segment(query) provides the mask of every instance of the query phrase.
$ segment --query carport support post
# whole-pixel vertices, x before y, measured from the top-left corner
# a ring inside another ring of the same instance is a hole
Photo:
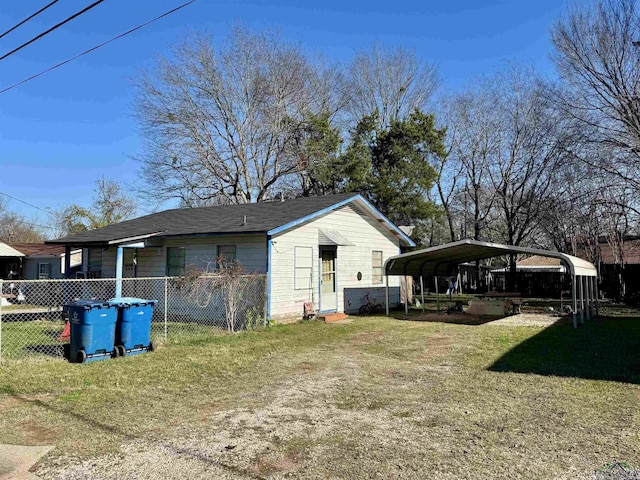
[[[435,283],[435,287],[437,299],[437,309],[439,313],[440,311],[440,302],[438,284],[438,276],[435,276],[434,279]]]
[[[385,292],[385,306],[386,314],[388,317],[390,308],[389,307],[389,287],[388,274],[385,274],[385,281],[386,285]]]
[[[591,320],[592,312],[592,306],[591,277],[584,276],[586,296],[586,320],[589,321]]]
[[[115,293],[115,297],[119,299],[122,295],[122,286],[123,264],[123,247],[119,246],[116,252],[116,276]]]
[[[585,305],[584,298],[583,279],[583,275],[577,278],[579,278],[579,282],[580,304],[580,324],[584,324],[584,313]]]
[[[598,306],[600,301],[600,297],[598,293],[598,277],[592,277],[593,285],[593,295],[595,302],[593,305],[594,309],[593,314],[594,318],[598,318]]]
[[[407,277],[405,275],[403,278],[404,283],[405,297],[405,315],[408,315],[408,310],[409,294],[408,290],[409,286]]]
[[[574,274],[572,277],[572,298],[573,320],[573,327],[577,329],[577,286],[576,284],[577,280],[577,276]]]
[[[421,294],[422,310],[423,314],[425,311],[425,306],[424,291],[424,287],[423,278],[421,274],[420,278]]]

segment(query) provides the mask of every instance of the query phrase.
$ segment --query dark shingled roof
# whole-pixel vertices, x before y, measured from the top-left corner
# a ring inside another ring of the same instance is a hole
[[[139,237],[152,234],[162,237],[180,235],[264,233],[352,198],[357,198],[357,193],[344,194],[299,198],[290,200],[248,204],[193,208],[174,209],[152,214],[105,227],[72,235],[54,240],[47,241],[48,244],[60,244],[80,246],[106,244],[111,241]],[[246,224],[242,223],[246,215]]]

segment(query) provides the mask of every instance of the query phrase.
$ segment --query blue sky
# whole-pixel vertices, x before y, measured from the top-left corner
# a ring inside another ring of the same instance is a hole
[[[309,2],[289,0],[235,1],[199,0],[176,13],[56,70],[0,95],[0,191],[39,208],[8,198],[8,207],[35,223],[46,224],[49,216],[43,211],[74,203],[90,205],[94,181],[102,176],[133,184],[138,174],[138,163],[132,159],[141,148],[135,120],[132,116],[133,89],[131,83],[138,72],[153,65],[155,56],[169,54],[171,47],[190,31],[206,30],[222,40],[233,23],[241,22],[253,29],[277,28],[287,38],[301,43],[304,49],[338,61],[350,59],[355,52],[375,42],[414,49],[421,58],[438,65],[444,90],[456,91],[478,76],[491,73],[509,60],[533,64],[541,72],[551,77],[549,29],[567,8],[564,0],[539,0],[531,2],[521,0],[375,1],[339,1]],[[187,0],[107,0],[98,6],[52,33],[1,62],[0,90],[171,9]],[[0,40],[0,52],[5,53],[93,2],[89,0],[61,0],[47,11]],[[0,10],[0,31],[4,31],[45,5],[49,0],[28,2],[4,2]]]

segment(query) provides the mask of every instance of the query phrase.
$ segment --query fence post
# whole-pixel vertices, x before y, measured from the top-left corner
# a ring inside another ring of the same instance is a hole
[[[167,325],[168,315],[168,279],[169,278],[165,277],[164,282],[164,338],[165,344],[167,341],[167,329],[168,323]]]
[[[264,311],[264,326],[268,326],[269,324],[269,301],[268,297],[269,293],[268,288],[268,282],[266,274],[263,278],[264,286],[263,292],[264,296],[264,303],[263,307]]]
[[[2,303],[0,300],[0,364],[2,361]],[[4,280],[0,279],[0,295],[2,294],[3,290],[3,281]]]

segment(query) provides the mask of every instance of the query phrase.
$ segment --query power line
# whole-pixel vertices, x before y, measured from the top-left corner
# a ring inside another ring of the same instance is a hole
[[[0,191],[0,195],[2,195],[31,207],[49,214],[50,215],[54,215],[54,213],[49,210],[43,208],[32,204],[25,201]]]
[[[0,90],[0,94],[1,94],[36,78],[47,73],[83,56],[104,46],[112,42],[130,34],[152,23],[177,11],[193,3],[198,0],[191,0],[148,21],[133,28],[110,39],[85,51],[65,60],[23,80],[10,86]]]
[[[16,29],[22,25],[38,15],[59,1],[60,0],[53,0],[53,1],[28,17],[22,21],[12,27],[8,30],[1,34],[0,35],[0,39],[2,38]]]
[[[105,0],[97,0],[97,1],[59,23],[44,32],[43,32],[30,40],[11,51],[0,57],[0,61],[15,53],[34,42],[55,30],[65,24],[93,8]]]

